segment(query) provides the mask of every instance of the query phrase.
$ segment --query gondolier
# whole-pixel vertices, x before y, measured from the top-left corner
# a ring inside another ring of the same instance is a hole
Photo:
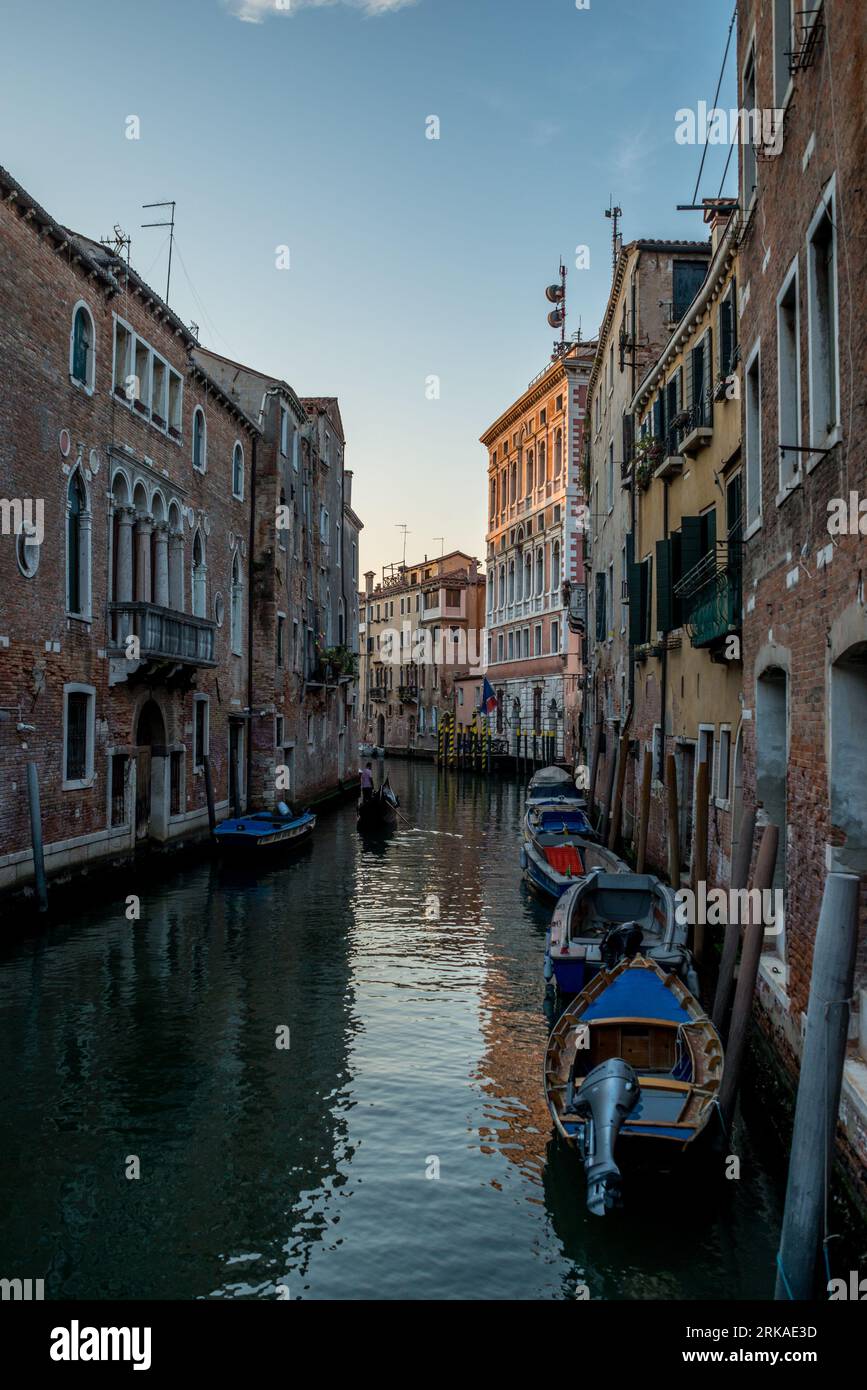
[[[361,771],[361,781],[362,801],[366,803],[370,801],[373,791],[373,785],[372,766],[369,761]]]

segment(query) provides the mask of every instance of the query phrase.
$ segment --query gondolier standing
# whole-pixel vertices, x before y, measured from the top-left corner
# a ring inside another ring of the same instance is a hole
[[[362,801],[367,802],[371,799],[373,788],[372,766],[369,761],[361,771],[361,779]]]

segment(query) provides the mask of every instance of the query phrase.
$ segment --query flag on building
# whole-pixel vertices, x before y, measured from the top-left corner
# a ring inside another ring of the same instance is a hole
[[[483,686],[480,710],[487,715],[493,714],[496,710],[498,704],[497,697],[487,677],[485,677]]]

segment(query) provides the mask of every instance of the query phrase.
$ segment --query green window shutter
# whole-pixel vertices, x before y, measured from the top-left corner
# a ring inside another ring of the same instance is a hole
[[[643,642],[642,631],[641,587],[641,565],[629,562],[627,566],[629,602],[629,642],[632,647],[638,646]]]
[[[671,618],[673,630],[682,627],[682,605],[680,595],[675,592],[675,587],[682,577],[681,556],[681,534],[677,532],[670,537],[670,572],[672,596],[672,609]]]
[[[652,557],[647,557],[640,566],[641,576],[641,616],[642,642],[649,642],[651,638],[651,608],[652,586]]]
[[[655,438],[660,439],[662,435],[662,404],[661,397],[658,395],[653,405],[653,433]]]
[[[595,603],[596,613],[595,632],[597,642],[604,641],[607,635],[606,617],[605,588],[606,583],[605,574],[597,571],[595,578]]]
[[[706,333],[704,342],[705,362],[705,405],[704,410],[705,420],[708,426],[713,427],[713,400],[712,396],[713,386],[713,329],[709,326]]]
[[[73,333],[73,375],[75,379],[85,384],[87,383],[87,357],[88,351],[86,318],[83,310],[79,309],[76,314]]]
[[[671,540],[658,540],[656,544],[656,563],[657,567],[656,586],[656,617],[657,627],[663,634],[671,631],[674,625],[672,618],[671,559]]]
[[[705,554],[714,553],[716,544],[716,507],[703,515],[702,519],[704,524],[705,532]]]

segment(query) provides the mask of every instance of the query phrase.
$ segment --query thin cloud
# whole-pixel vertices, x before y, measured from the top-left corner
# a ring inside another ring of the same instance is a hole
[[[361,11],[368,16],[376,16],[396,11],[418,2],[415,0],[222,0],[230,13],[243,22],[259,24],[264,23],[270,15],[289,16],[302,8],[322,7],[327,5],[344,4]]]

